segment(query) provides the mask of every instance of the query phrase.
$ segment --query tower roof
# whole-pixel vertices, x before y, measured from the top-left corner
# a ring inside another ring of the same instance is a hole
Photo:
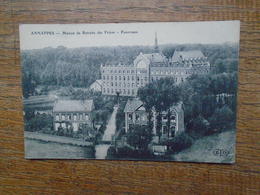
[[[157,32],[155,32],[155,40],[154,51],[155,53],[159,53],[158,41],[157,36]]]

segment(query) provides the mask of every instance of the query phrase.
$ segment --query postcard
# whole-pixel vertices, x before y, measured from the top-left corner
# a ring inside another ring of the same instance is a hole
[[[170,161],[219,163],[235,163],[236,123],[236,110],[238,77],[240,21],[205,21],[203,22],[173,22],[139,23],[81,24],[20,24],[20,39],[24,116],[24,127],[25,159],[96,159]]]

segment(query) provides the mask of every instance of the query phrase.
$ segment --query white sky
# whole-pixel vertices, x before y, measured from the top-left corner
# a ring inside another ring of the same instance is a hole
[[[240,25],[240,21],[212,21],[210,22],[187,22],[141,23],[125,23],[93,24],[20,24],[20,46],[22,50],[27,49],[35,49],[47,47],[51,47],[64,46],[69,48],[99,46],[115,46],[122,45],[120,46],[143,45],[154,45],[155,32],[157,32],[158,42],[159,45],[173,43],[173,44],[194,43],[209,44],[230,42],[235,43],[239,43]],[[105,31],[112,31],[117,32],[114,34],[99,34],[83,35],[82,31],[90,32]],[[54,35],[32,35],[32,32],[47,32],[54,32]],[[62,32],[80,32],[80,35],[63,35]],[[121,34],[121,30],[126,31],[136,31],[139,33],[133,34]]]

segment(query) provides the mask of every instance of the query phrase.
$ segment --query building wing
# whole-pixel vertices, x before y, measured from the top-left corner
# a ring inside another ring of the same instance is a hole
[[[175,51],[172,57],[172,62],[177,62],[183,60],[187,60],[200,59],[204,59],[205,57],[203,53],[199,50],[192,50],[188,51]]]

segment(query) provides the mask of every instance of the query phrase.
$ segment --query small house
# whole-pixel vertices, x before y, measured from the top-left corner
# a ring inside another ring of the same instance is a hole
[[[94,105],[93,100],[58,100],[54,105],[53,110],[53,114],[54,128],[56,131],[61,127],[67,129],[71,129],[75,132],[79,130],[80,123],[81,124],[86,124],[91,125],[91,113],[94,109]]]

